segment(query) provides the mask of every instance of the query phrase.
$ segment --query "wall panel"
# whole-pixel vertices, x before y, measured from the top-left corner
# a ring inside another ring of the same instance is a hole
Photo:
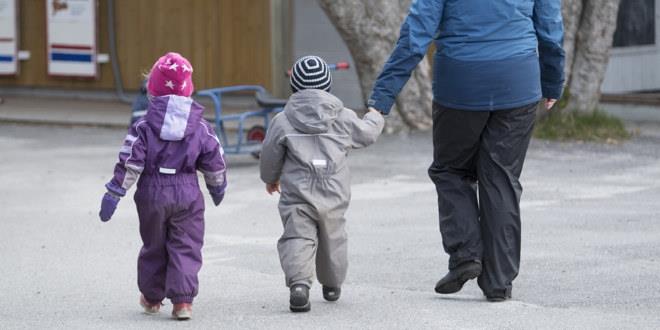
[[[168,51],[177,51],[189,58],[195,68],[194,81],[197,89],[235,84],[261,84],[271,88],[270,0],[197,0],[191,1],[169,0],[115,0],[117,49],[124,84],[127,89],[137,89],[141,79],[141,73],[148,70],[157,57]],[[15,86],[84,89],[113,89],[113,78],[110,63],[100,64],[100,76],[98,80],[47,77],[46,73],[45,16],[45,0],[20,0],[20,49],[31,51],[31,60],[21,62],[21,72],[19,77],[0,78],[0,86]],[[107,0],[99,0],[99,52],[108,54]]]

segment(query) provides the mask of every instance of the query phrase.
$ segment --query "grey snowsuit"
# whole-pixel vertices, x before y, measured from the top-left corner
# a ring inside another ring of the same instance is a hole
[[[367,113],[362,120],[351,110],[344,108],[342,102],[332,94],[319,90],[309,89],[292,94],[283,112],[274,117],[264,142],[261,157],[261,178],[266,184],[281,181],[281,193],[279,209],[285,231],[278,242],[278,250],[287,285],[303,284],[311,286],[313,278],[315,261],[317,278],[322,285],[333,287],[341,287],[347,272],[347,236],[344,228],[345,222],[344,214],[350,202],[350,175],[347,162],[347,156],[350,149],[363,148],[375,142],[384,127],[384,119],[380,114],[373,112]]]

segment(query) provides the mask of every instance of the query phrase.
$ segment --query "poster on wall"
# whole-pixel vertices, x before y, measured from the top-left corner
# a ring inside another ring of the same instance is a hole
[[[18,51],[17,6],[17,0],[0,0],[0,75],[16,75],[18,72]]]
[[[48,74],[54,76],[91,77],[97,77],[98,69],[96,56],[97,48],[96,0],[46,0],[47,13],[47,41],[48,63]]]

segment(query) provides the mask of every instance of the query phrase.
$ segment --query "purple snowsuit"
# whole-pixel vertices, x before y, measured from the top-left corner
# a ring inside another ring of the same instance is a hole
[[[157,303],[167,297],[174,303],[191,303],[198,292],[198,273],[202,264],[201,248],[203,244],[204,222],[204,200],[199,187],[196,170],[203,172],[210,194],[222,197],[227,184],[223,149],[211,125],[202,118],[203,107],[188,97],[168,95],[152,98],[146,116],[132,125],[120,151],[113,178],[106,186],[109,191],[122,197],[134,182],[139,179],[134,197],[140,222],[140,232],[143,243],[138,260],[138,285],[141,292],[150,303]]]

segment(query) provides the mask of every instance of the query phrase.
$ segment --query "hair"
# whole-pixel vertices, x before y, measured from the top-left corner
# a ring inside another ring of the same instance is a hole
[[[142,81],[140,85],[140,90],[144,89],[144,92],[149,100],[150,100],[154,97],[148,92],[147,86],[150,76],[150,70],[143,70],[140,74],[141,79],[142,77]]]

